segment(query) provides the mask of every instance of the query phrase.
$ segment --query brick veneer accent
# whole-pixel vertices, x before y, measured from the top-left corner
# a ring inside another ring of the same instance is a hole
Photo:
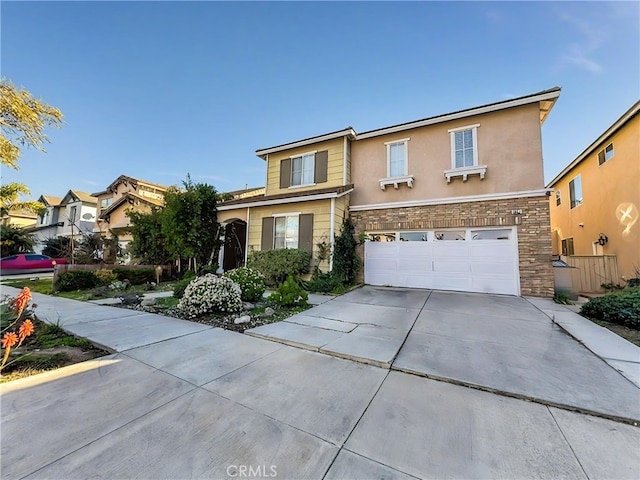
[[[521,295],[551,297],[554,292],[554,280],[551,259],[551,236],[549,206],[549,201],[547,196],[500,200],[480,201],[461,203],[349,212],[357,232],[388,231],[423,229],[488,227],[499,226],[517,226]],[[512,210],[522,210],[521,214],[512,216]]]

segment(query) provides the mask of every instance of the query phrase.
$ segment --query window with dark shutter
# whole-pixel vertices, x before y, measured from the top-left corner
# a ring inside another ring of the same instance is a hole
[[[288,188],[291,184],[291,159],[285,159],[280,162],[280,188],[285,189],[283,188]]]
[[[264,217],[262,220],[261,250],[264,251],[273,249],[274,235],[274,217]]]
[[[313,249],[313,214],[301,214],[299,217],[299,234],[298,249],[305,250],[311,253]]]
[[[315,158],[315,183],[323,183],[327,182],[328,158],[328,151],[324,150],[316,153]]]

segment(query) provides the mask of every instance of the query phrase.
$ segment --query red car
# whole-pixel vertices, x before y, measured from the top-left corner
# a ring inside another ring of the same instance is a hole
[[[25,254],[19,254],[5,257],[0,259],[0,273],[4,275],[8,274],[31,273],[53,271],[55,265],[60,264],[67,263],[67,259],[63,258],[55,259],[45,255],[30,253]]]

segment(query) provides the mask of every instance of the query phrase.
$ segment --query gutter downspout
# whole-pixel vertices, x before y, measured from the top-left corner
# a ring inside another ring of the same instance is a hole
[[[335,241],[335,198],[331,198],[331,210],[330,217],[331,215],[330,231],[330,252],[329,267],[329,271],[332,271],[333,265],[333,256]]]

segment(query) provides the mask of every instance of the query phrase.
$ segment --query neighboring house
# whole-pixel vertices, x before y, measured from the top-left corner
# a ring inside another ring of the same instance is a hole
[[[10,226],[26,228],[32,227],[36,224],[38,219],[38,215],[32,211],[27,210],[23,209],[12,209],[2,216],[1,222],[5,225],[10,225]]]
[[[97,200],[88,193],[76,190],[69,190],[63,198],[46,195],[42,195],[38,198],[39,202],[45,205],[45,210],[39,215],[36,225],[30,229],[37,242],[33,250],[37,253],[41,253],[47,240],[59,236],[69,236],[78,239],[84,234],[90,234],[93,230],[93,224],[95,220]]]
[[[99,232],[104,235],[118,235],[121,246],[125,246],[132,238],[128,230],[130,221],[126,214],[127,211],[132,210],[142,212],[149,212],[154,207],[164,206],[164,194],[170,187],[149,182],[129,176],[121,175],[115,180],[103,191],[93,193],[98,202],[97,217],[93,228],[93,232]]]
[[[59,220],[62,224],[58,231],[58,235],[68,236],[78,240],[81,236],[93,233],[93,226],[96,218],[97,204],[97,198],[88,193],[70,189],[60,202],[60,215]]]
[[[553,179],[547,187],[554,189],[550,199],[551,225],[553,237],[553,253],[568,256],[616,255],[618,270],[621,277],[630,278],[635,277],[640,269],[640,222],[638,222],[640,203],[640,101],[638,101]]]
[[[243,251],[283,248],[299,248],[315,252],[318,243],[325,242],[332,247],[345,215],[350,215],[358,233],[367,234],[370,240],[364,245],[364,281],[369,284],[541,296],[553,296],[548,190],[544,188],[541,126],[561,93],[558,87],[530,95],[359,134],[350,128],[257,151],[257,155],[266,162],[267,184],[264,195],[224,202],[218,208],[219,221],[239,224],[247,229]],[[322,269],[332,269],[330,260]]]
[[[37,201],[43,204],[45,208],[38,217],[36,225],[30,229],[36,241],[34,248],[35,253],[41,253],[46,241],[57,236],[59,227],[63,225],[61,221],[59,224],[60,208],[62,198],[48,195],[41,195]]]

